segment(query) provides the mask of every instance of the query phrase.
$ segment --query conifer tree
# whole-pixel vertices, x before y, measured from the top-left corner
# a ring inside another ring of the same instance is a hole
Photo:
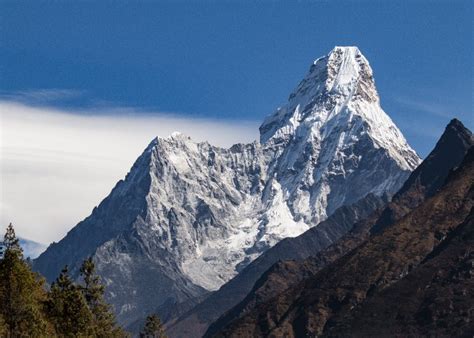
[[[84,286],[75,284],[70,276],[66,266],[62,271],[47,294],[44,287],[44,280],[37,274],[31,271],[29,264],[24,260],[22,250],[11,223],[7,228],[3,243],[3,256],[0,256],[0,337],[99,337],[127,337],[126,333],[115,324],[115,319],[110,307],[104,300],[104,288],[95,272],[94,264],[91,259],[86,260],[80,270],[84,282]]]
[[[140,333],[140,338],[166,338],[165,332],[162,324],[160,319],[159,318],[156,314],[152,314],[147,317],[145,325],[143,329]]]
[[[4,237],[3,246],[5,253],[7,250],[13,253],[15,253],[23,258],[22,253],[22,249],[19,243],[19,239],[16,236],[12,223],[10,223],[7,228]]]
[[[92,314],[80,289],[72,280],[69,275],[67,265],[52,285],[48,296],[47,307],[47,311],[49,319],[53,324],[57,334],[61,336],[85,336],[93,333],[93,327]]]
[[[95,272],[95,265],[91,258],[87,258],[81,267],[80,272],[84,282],[84,286],[81,288],[86,301],[92,314],[94,335],[98,337],[121,337],[126,335],[120,327],[116,326],[114,313],[111,310],[110,305],[105,302],[104,297],[104,287],[100,281],[100,277]]]
[[[24,261],[21,247],[11,223],[7,228],[4,240],[4,254],[0,261],[0,317],[2,317],[4,331],[6,336],[12,337],[25,336],[36,336],[47,335],[49,327],[44,315],[43,306],[46,297],[46,293],[44,289],[44,280],[36,274],[32,272],[28,264]]]

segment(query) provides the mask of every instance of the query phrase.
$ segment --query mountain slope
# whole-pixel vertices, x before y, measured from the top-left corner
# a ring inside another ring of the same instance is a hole
[[[474,148],[471,147],[459,168],[449,175],[441,190],[393,225],[387,228],[380,235],[375,235],[365,242],[316,274],[291,287],[271,300],[257,305],[254,309],[225,328],[218,336],[299,336],[329,334],[326,330],[339,318],[344,318],[374,295],[381,292],[395,283],[422,264],[425,259],[442,245],[451,232],[464,222],[474,206]]]
[[[243,299],[252,288],[255,283],[263,273],[275,263],[281,260],[297,259],[301,260],[316,254],[334,242],[351,229],[356,222],[366,217],[376,209],[385,205],[382,199],[373,195],[369,195],[352,205],[340,207],[324,221],[297,237],[284,239],[265,252],[247,266],[236,276],[212,294],[190,311],[178,318],[171,318],[167,323],[167,334],[171,337],[198,337],[204,334],[208,326],[212,322]]]
[[[374,80],[372,70],[367,60],[356,47],[335,47],[329,54],[316,60],[305,77],[289,97],[287,104],[280,108],[272,115],[266,118],[260,128],[260,141],[274,152],[270,166],[280,183],[287,191],[289,208],[295,217],[300,217],[307,222],[319,223],[340,206],[354,203],[366,195],[367,186],[371,187],[370,192],[380,195],[384,192],[395,193],[403,183],[410,173],[420,162],[418,157],[409,146],[401,133],[381,107]],[[316,207],[307,211],[308,201]],[[350,187],[343,182],[351,182]]]
[[[178,132],[167,138],[156,138],[138,159],[123,182],[119,182],[106,199],[82,222],[69,232],[63,240],[51,246],[35,261],[35,267],[50,280],[54,279],[64,264],[69,264],[74,274],[84,257],[92,256],[102,277],[107,285],[107,298],[114,305],[120,322],[126,325],[167,304],[190,302],[223,285],[257,257],[284,238],[297,236],[324,220],[341,206],[354,203],[370,193],[378,196],[395,193],[419,162],[419,158],[408,145],[398,129],[380,107],[370,67],[367,61],[356,47],[337,47],[327,56],[316,60],[309,73],[290,97],[287,105],[265,120],[261,128],[261,143],[239,144],[227,149],[215,147],[205,142],[196,143]]]
[[[401,336],[471,336],[474,332],[474,327],[472,309],[474,302],[474,266],[474,210],[472,209],[466,220],[448,235],[446,239],[417,267],[406,276],[399,281],[376,294],[358,309],[345,316],[337,316],[326,329],[328,336],[355,336],[364,337],[377,335],[382,336],[394,335]]]
[[[439,190],[451,171],[459,166],[467,152],[474,144],[474,139],[471,132],[458,120],[454,119],[448,125],[436,145],[427,158],[422,163],[410,176],[391,202],[382,209],[377,210],[368,217],[361,215],[362,220],[354,224],[348,234],[344,236],[325,250],[314,250],[312,257],[300,262],[298,255],[287,259],[298,259],[298,261],[287,261],[277,263],[260,278],[251,291],[242,302],[212,324],[206,335],[212,335],[233,321],[251,311],[256,304],[265,302],[291,286],[310,276],[315,274],[324,267],[355,248],[366,240],[373,231],[382,224],[386,227],[391,225],[415,208],[422,202]],[[302,238],[319,229],[320,225],[296,238],[284,240],[281,244],[285,242],[296,242],[298,238]],[[288,248],[290,253],[295,250],[304,252],[310,250],[302,245]],[[256,264],[262,259],[280,246],[277,245],[251,264],[248,268]],[[420,177],[434,177],[437,179],[429,179],[419,180]],[[210,297],[203,303],[207,303],[212,299]],[[226,285],[217,294],[222,293]],[[239,280],[240,275],[234,279]]]
[[[387,226],[403,216],[426,198],[434,195],[444,182],[450,171],[454,169],[460,164],[467,152],[474,144],[474,138],[471,131],[464,126],[459,120],[453,118],[447,126],[441,137],[434,148],[427,157],[415,170],[410,176],[399,191],[395,195],[392,201],[384,211],[382,216],[371,230],[372,234],[380,232]]]

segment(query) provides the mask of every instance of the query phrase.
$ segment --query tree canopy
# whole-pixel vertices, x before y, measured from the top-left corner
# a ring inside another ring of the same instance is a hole
[[[0,312],[2,330],[9,336],[14,337],[19,335],[20,333],[27,336],[35,336],[48,334],[50,326],[45,316],[43,305],[47,297],[44,279],[37,274],[31,271],[30,267],[23,258],[22,250],[11,223],[7,228],[3,243],[4,247],[3,255],[0,261]]]
[[[159,318],[156,314],[151,314],[153,315],[149,315],[146,319],[145,325],[143,329],[140,333],[140,338],[166,338],[166,335],[162,324],[160,319]]]
[[[80,270],[80,279],[82,283],[78,283],[70,276],[68,266],[64,268],[48,291],[44,279],[38,274],[32,271],[30,266],[23,256],[22,250],[12,224],[8,225],[2,246],[3,250],[0,259],[0,337],[108,337],[128,337],[127,333],[116,324],[114,315],[109,304],[104,300],[104,287],[95,271],[95,266],[91,257],[85,260]]]

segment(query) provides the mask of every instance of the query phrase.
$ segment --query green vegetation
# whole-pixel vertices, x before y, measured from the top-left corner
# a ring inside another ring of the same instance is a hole
[[[162,324],[158,316],[154,314],[147,317],[145,325],[143,329],[140,333],[140,338],[166,338],[165,332]]]
[[[95,271],[95,267],[91,258],[85,260],[80,270],[81,283],[77,283],[70,277],[67,265],[63,270],[48,291],[43,277],[33,271],[25,259],[11,223],[7,228],[0,254],[0,337],[128,337],[127,333],[116,324],[114,315],[109,304],[104,301],[104,287]],[[154,316],[147,332],[159,332],[156,334],[146,335],[146,337],[165,337],[158,317]]]
[[[50,335],[52,328],[46,317],[44,306],[47,296],[44,286],[44,279],[32,272],[30,268],[23,258],[22,250],[11,223],[7,228],[3,244],[3,254],[0,263],[0,317],[2,318],[0,327],[6,335],[11,337],[22,336],[33,336]]]

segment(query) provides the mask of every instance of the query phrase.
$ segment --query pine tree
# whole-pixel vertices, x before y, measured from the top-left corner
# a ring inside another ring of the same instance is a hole
[[[44,287],[44,280],[37,274],[32,272],[30,267],[24,259],[22,251],[11,223],[7,228],[3,244],[3,255],[0,259],[0,337],[52,337],[56,336],[65,337],[127,337],[126,333],[115,324],[115,319],[110,307],[104,300],[104,288],[95,272],[95,268],[91,259],[86,260],[80,270],[84,282],[84,286],[75,284],[69,275],[67,267],[64,268],[47,294]]]
[[[67,265],[52,285],[48,296],[47,307],[48,318],[53,324],[57,334],[61,336],[83,336],[90,335],[93,330],[92,314],[80,289],[72,280],[69,275]]]
[[[4,237],[3,246],[3,250],[4,252],[8,251],[13,252],[22,257],[22,249],[19,243],[19,239],[16,236],[12,223],[10,223],[7,228]]]
[[[9,337],[28,336],[40,336],[50,333],[48,330],[49,326],[44,316],[43,307],[46,296],[44,285],[44,280],[36,274],[32,272],[28,264],[24,261],[21,247],[11,223],[7,228],[4,240],[4,253],[0,263],[0,317],[2,317],[4,330]]]
[[[165,332],[162,324],[160,319],[159,318],[156,314],[152,314],[147,317],[145,325],[143,329],[140,333],[140,338],[166,338]]]
[[[100,277],[95,272],[95,265],[91,258],[87,258],[81,267],[80,272],[84,282],[84,286],[82,287],[82,291],[93,317],[93,325],[94,335],[98,337],[121,337],[126,335],[120,327],[116,326],[114,313],[111,310],[110,305],[105,302],[104,297],[104,287],[100,281]]]

